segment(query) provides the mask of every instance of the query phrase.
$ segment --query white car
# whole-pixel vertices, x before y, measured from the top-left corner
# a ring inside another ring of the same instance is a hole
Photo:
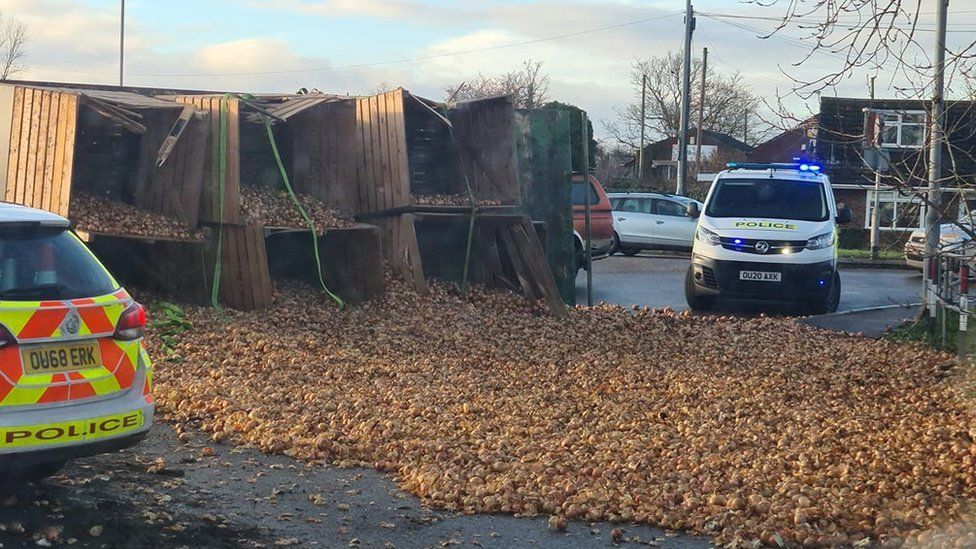
[[[690,198],[662,193],[635,192],[633,193],[607,193],[611,202],[615,232],[615,248],[626,255],[634,255],[643,249],[668,249],[689,250],[693,247],[697,220],[687,215],[688,204],[695,203],[701,210],[702,204]]]
[[[958,225],[950,223],[940,225],[940,242],[939,247],[941,251],[955,251],[967,248],[966,244],[972,240],[971,236],[961,229]],[[921,229],[913,232],[904,247],[906,265],[920,270],[924,268],[925,231]],[[971,216],[959,220],[959,224],[964,224],[976,230],[976,220]]]

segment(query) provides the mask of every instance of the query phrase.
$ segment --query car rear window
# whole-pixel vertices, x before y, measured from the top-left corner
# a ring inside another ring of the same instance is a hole
[[[59,228],[45,228],[34,225],[0,226],[0,300],[21,301],[56,300],[101,296],[114,292],[119,288],[114,280],[75,235],[67,230]]]
[[[586,185],[582,182],[574,182],[572,186],[572,201],[574,206],[579,205],[585,205],[586,195]],[[591,181],[591,183],[588,185],[590,193],[589,202],[591,206],[596,205],[599,201],[599,196]]]

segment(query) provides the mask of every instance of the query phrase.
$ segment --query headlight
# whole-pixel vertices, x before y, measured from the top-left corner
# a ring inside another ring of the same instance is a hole
[[[696,237],[698,240],[711,245],[718,245],[722,243],[718,234],[705,228],[698,226],[696,233]]]
[[[829,232],[809,239],[806,245],[806,249],[811,250],[817,250],[827,248],[833,245],[835,236],[833,232]]]

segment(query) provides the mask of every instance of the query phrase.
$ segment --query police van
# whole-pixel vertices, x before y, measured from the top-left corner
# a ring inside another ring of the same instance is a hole
[[[152,365],[143,342],[146,314],[71,230],[67,219],[49,212],[0,202],[0,489],[28,478],[44,476],[58,470],[68,459],[121,449],[135,443],[145,436],[153,422],[154,400],[151,391]]]
[[[698,220],[691,262],[685,281],[685,294],[689,307],[695,311],[708,311],[719,297],[788,302],[800,305],[807,314],[821,314],[836,311],[841,296],[841,280],[837,270],[837,226],[851,221],[851,210],[844,208],[838,211],[829,179],[815,163],[791,164],[731,164],[715,178],[702,210],[694,202],[688,205],[688,215]]]

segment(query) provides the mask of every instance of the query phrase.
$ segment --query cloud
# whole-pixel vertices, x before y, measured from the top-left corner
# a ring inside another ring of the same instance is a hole
[[[332,18],[344,18],[353,17],[382,19],[431,25],[442,25],[462,22],[472,15],[468,9],[420,2],[393,0],[251,0],[249,6],[277,11],[290,11],[304,15]]]

